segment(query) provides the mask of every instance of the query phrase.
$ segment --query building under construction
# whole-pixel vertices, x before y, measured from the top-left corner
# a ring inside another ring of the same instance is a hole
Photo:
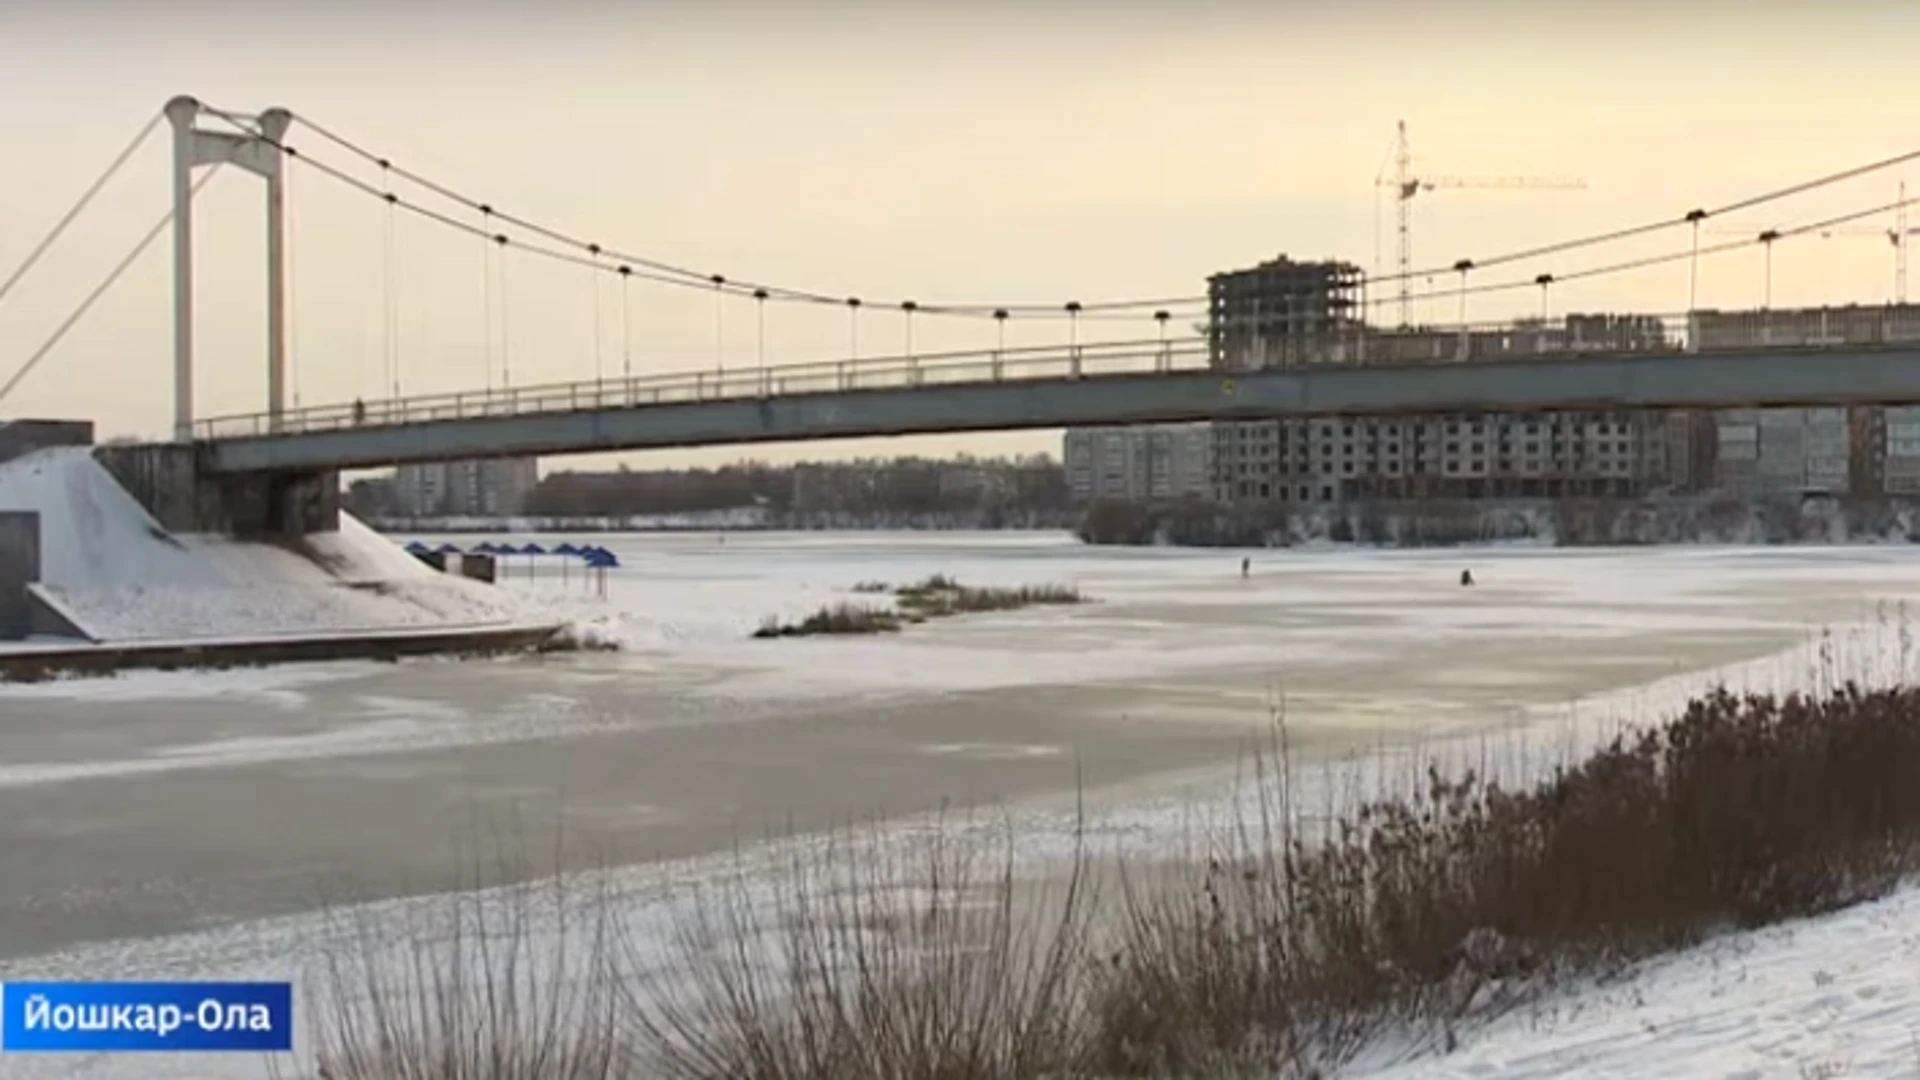
[[[1337,503],[1354,499],[1632,497],[1717,490],[1744,495],[1920,494],[1920,410],[1846,409],[1614,411],[1492,415],[1463,414],[1249,419],[1149,429],[1075,432],[1068,454],[1086,476],[1076,494],[1151,499],[1204,493],[1221,502]],[[1694,313],[1681,340],[1655,316],[1571,313],[1556,320],[1519,320],[1501,327],[1373,327],[1364,320],[1362,270],[1340,261],[1298,262],[1283,256],[1251,268],[1210,276],[1209,363],[1218,370],[1247,371],[1306,364],[1414,364],[1467,362],[1598,352],[1712,351],[1786,344],[1811,346],[1920,340],[1920,306]]]
[[[1219,273],[1208,278],[1210,364],[1217,369],[1251,370],[1326,357],[1325,343],[1361,326],[1356,314],[1365,273],[1357,266],[1341,261],[1296,262],[1284,255],[1251,268]]]

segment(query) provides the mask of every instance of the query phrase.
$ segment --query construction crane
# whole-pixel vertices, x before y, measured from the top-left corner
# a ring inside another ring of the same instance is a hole
[[[1376,176],[1376,186],[1393,189],[1397,213],[1398,295],[1401,326],[1411,325],[1411,275],[1412,271],[1411,202],[1419,192],[1443,189],[1490,189],[1577,190],[1586,188],[1585,181],[1576,178],[1423,176],[1414,174],[1406,122],[1402,119],[1398,124],[1393,158],[1395,174],[1390,178],[1382,174]]]
[[[1920,233],[1920,226],[1908,227],[1906,186],[1903,181],[1899,186],[1892,227],[1847,226],[1822,229],[1816,234],[1824,239],[1839,237],[1867,237],[1888,241],[1893,249],[1894,263],[1894,277],[1893,296],[1896,303],[1905,304],[1907,299],[1908,262],[1907,239]],[[1784,231],[1784,226],[1762,226],[1757,236],[1766,248],[1767,262],[1764,306],[1770,307],[1771,279],[1771,245]],[[1752,227],[1743,228],[1721,227],[1708,230],[1723,235],[1754,235]]]

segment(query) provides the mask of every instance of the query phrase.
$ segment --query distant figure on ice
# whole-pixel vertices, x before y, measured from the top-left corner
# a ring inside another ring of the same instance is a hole
[[[366,417],[366,410],[364,401],[360,399],[356,399],[353,405],[353,419],[356,426],[363,424]]]
[[[1472,575],[1470,569],[1463,569],[1460,576],[1460,585],[1464,587],[1469,587],[1474,585],[1474,580]]]
[[[1250,557],[1243,557],[1241,565],[1241,571],[1243,579],[1248,578],[1250,573]]]

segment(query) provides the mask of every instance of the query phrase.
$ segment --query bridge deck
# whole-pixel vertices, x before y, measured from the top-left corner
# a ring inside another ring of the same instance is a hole
[[[1693,353],[1559,355],[1449,363],[1313,364],[1234,373],[1207,369],[1204,349],[1188,345],[1091,346],[956,358],[898,359],[882,379],[874,364],[751,369],[648,386],[639,380],[573,384],[515,392],[384,403],[357,416],[350,405],[285,416],[281,433],[268,433],[264,416],[210,422],[202,448],[204,465],[215,472],[371,467],[425,461],[894,435],[1266,417],[1449,412],[1522,412],[1609,409],[1920,404],[1920,342],[1893,345],[1748,349]]]

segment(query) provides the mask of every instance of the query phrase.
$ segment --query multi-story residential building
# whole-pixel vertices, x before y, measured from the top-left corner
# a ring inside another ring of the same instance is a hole
[[[407,465],[396,470],[395,491],[402,513],[412,517],[451,516],[506,516],[521,513],[538,482],[537,459],[530,458],[457,461]]]
[[[1336,502],[1357,498],[1622,496],[1689,484],[1692,456],[1686,449],[1688,426],[1651,413],[1565,413],[1556,414],[1357,417],[1262,421],[1214,427],[1215,497],[1223,501],[1271,499],[1288,502]]]
[[[1920,493],[1920,410],[1867,409],[1602,412],[1523,415],[1447,415],[1234,421],[1184,427],[1205,432],[1211,471],[1206,490],[1214,499],[1331,502],[1352,498],[1633,496],[1662,491],[1724,490],[1736,493]],[[1284,256],[1248,269],[1217,274],[1209,279],[1210,362],[1223,370],[1249,370],[1302,363],[1437,363],[1571,351],[1723,350],[1782,344],[1813,346],[1920,339],[1920,305],[1751,312],[1698,312],[1680,332],[1649,315],[1577,314],[1500,329],[1374,328],[1355,317],[1362,276],[1356,267],[1340,262],[1301,263]],[[1161,497],[1141,436],[1088,435],[1068,449],[1069,480],[1078,496]]]
[[[1210,496],[1213,491],[1213,426],[1205,423],[1069,429],[1065,437],[1064,453],[1069,491],[1076,501],[1104,498],[1144,501]]]

